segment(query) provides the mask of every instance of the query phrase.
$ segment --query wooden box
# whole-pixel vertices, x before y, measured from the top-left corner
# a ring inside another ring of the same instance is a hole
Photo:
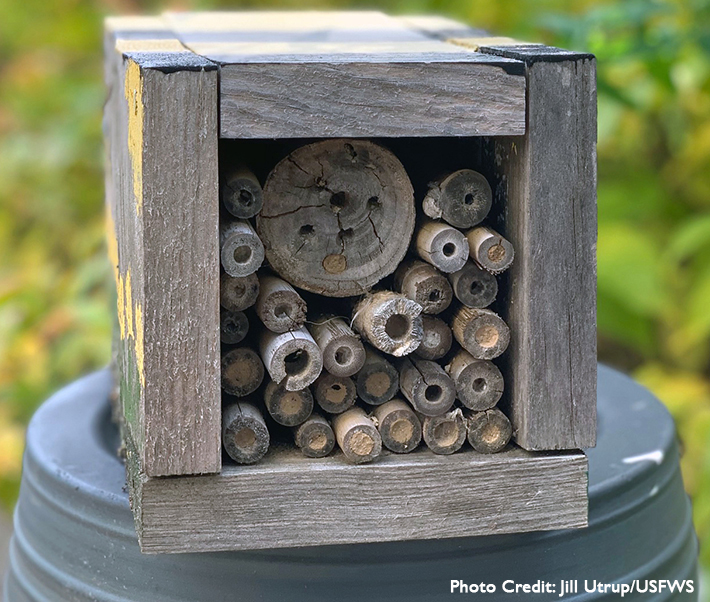
[[[104,124],[108,159],[106,185],[109,252],[117,283],[118,323],[114,354],[120,397],[115,408],[124,436],[131,499],[141,546],[145,552],[212,551],[464,536],[586,526],[587,517],[586,458],[579,449],[594,446],[596,415],[596,192],[596,94],[593,56],[490,36],[442,17],[391,17],[378,13],[193,13],[107,19],[105,42],[106,80],[109,92]],[[508,295],[503,312],[512,334],[505,367],[506,401],[516,443],[500,454],[483,455],[471,450],[443,458],[423,449],[402,457],[390,453],[371,465],[349,466],[337,455],[319,461],[297,456],[292,449],[275,449],[257,466],[222,466],[219,316],[219,159],[227,147],[322,138],[370,138],[387,140],[414,154],[471,153],[493,184],[500,227],[516,248],[516,260],[506,276]]]

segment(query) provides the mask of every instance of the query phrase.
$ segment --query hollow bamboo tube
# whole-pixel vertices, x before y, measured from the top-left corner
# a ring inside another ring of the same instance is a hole
[[[504,388],[503,375],[495,364],[487,360],[476,359],[465,350],[461,348],[446,369],[456,385],[457,397],[464,406],[472,410],[481,411],[493,408],[501,398]]]
[[[422,342],[414,353],[420,358],[428,360],[436,360],[440,359],[448,353],[451,347],[453,340],[452,332],[449,326],[442,320],[433,316],[426,315],[422,317],[423,327],[423,333]]]
[[[470,228],[481,222],[488,214],[492,205],[492,190],[486,178],[478,172],[468,169],[463,169],[454,172],[431,184],[422,204],[423,212],[432,219],[442,219],[453,226],[459,228]]]
[[[221,385],[225,392],[238,397],[243,397],[252,393],[260,386],[264,376],[264,365],[256,352],[247,347],[240,347],[230,351],[223,356],[221,362]]]
[[[399,389],[399,371],[386,358],[371,348],[367,346],[365,363],[355,377],[358,398],[371,405],[380,405],[393,398]]]
[[[285,390],[294,391],[304,389],[314,382],[322,370],[322,358],[320,350],[308,331],[304,327],[294,331],[278,334],[268,330],[263,331],[261,337],[260,351],[265,366],[272,380],[284,386]]]
[[[232,345],[241,343],[249,332],[249,322],[247,316],[241,311],[231,311],[222,309],[220,313],[220,338],[222,343]]]
[[[470,230],[466,235],[469,245],[471,258],[481,267],[495,274],[503,272],[512,264],[514,256],[514,250],[512,244],[500,234],[489,228],[480,226]]]
[[[509,442],[512,435],[512,427],[508,418],[499,409],[496,408],[480,412],[471,412],[466,414],[468,440],[472,447],[478,452],[487,454],[496,453],[503,450]]]
[[[331,426],[327,419],[318,413],[314,413],[301,425],[293,429],[294,441],[296,445],[306,457],[315,458],[319,458],[327,456],[332,450],[335,444],[335,436]]]
[[[400,388],[407,399],[418,412],[428,416],[436,416],[449,411],[455,400],[456,392],[454,382],[436,362],[414,358],[404,358],[400,363]]]
[[[484,308],[491,304],[496,298],[498,291],[498,285],[496,277],[491,273],[481,268],[469,260],[462,269],[449,275],[454,294],[459,301],[468,307],[475,308]]]
[[[290,427],[296,426],[304,422],[311,414],[314,404],[313,396],[308,388],[297,391],[288,391],[282,386],[272,381],[267,384],[264,393],[264,400],[265,406],[271,417],[279,424]]]
[[[256,313],[266,327],[274,333],[283,333],[290,330],[296,330],[302,327],[306,319],[307,304],[290,284],[278,277],[267,275],[259,275],[259,294],[255,305]]]
[[[461,409],[457,408],[452,411],[441,415],[432,417],[424,416],[421,417],[422,429],[422,436],[427,447],[436,454],[447,455],[454,453],[460,449],[466,440],[467,433],[465,420],[463,415]]]
[[[356,387],[354,381],[349,377],[340,377],[324,371],[315,382],[313,388],[316,401],[322,410],[331,414],[338,414],[343,412],[352,407],[356,399]]]
[[[220,256],[222,265],[226,273],[235,277],[244,277],[257,271],[264,259],[264,246],[249,222],[240,220],[235,220],[222,223],[220,237],[221,247]]]
[[[373,412],[383,444],[390,450],[396,453],[407,453],[413,451],[419,445],[422,435],[421,423],[413,410],[406,402],[400,399],[393,399],[376,407]]]
[[[376,293],[368,295],[356,305],[353,317],[353,326],[368,342],[381,351],[399,357],[410,353],[416,349],[421,341],[422,333],[421,306],[403,295],[389,291],[381,291]]]
[[[258,408],[250,403],[240,401],[226,407],[223,411],[222,442],[227,454],[236,462],[240,464],[253,464],[262,458],[268,450],[270,441],[269,433],[263,417]]]
[[[507,349],[510,339],[510,330],[504,321],[495,313],[486,309],[474,309],[466,307],[460,307],[452,319],[452,331],[458,343],[476,359],[493,359],[499,356]]]
[[[221,200],[226,210],[235,217],[242,219],[247,219],[253,217],[260,212],[263,205],[263,193],[261,185],[255,175],[246,167],[242,165],[236,165],[227,171],[222,179],[221,194]]]
[[[469,255],[469,244],[463,233],[449,225],[442,222],[430,221],[425,221],[415,234],[414,245],[415,250],[420,258],[446,273],[452,273],[462,268],[466,262]]]
[[[220,302],[222,307],[231,311],[242,311],[255,304],[259,292],[259,281],[256,272],[242,277],[234,277],[222,272],[220,283]]]
[[[334,416],[332,420],[333,429],[339,446],[348,461],[359,464],[371,461],[380,455],[382,447],[381,437],[374,423],[361,408],[353,407],[345,412]]]
[[[365,360],[365,349],[359,338],[342,318],[325,315],[317,319],[314,323],[309,325],[309,330],[321,350],[324,367],[328,372],[336,376],[346,377],[354,375],[362,368]]]
[[[446,277],[430,264],[421,261],[411,260],[400,265],[395,272],[394,279],[394,289],[420,305],[424,314],[437,314],[445,310],[451,303],[453,296],[452,288]]]

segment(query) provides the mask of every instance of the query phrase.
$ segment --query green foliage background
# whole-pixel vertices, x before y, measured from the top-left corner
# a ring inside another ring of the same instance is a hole
[[[599,116],[599,329],[600,359],[626,370],[657,393],[674,414],[685,449],[683,464],[686,486],[693,497],[697,530],[704,545],[710,538],[710,376],[710,0],[580,0],[572,3],[561,0],[397,0],[359,4],[397,13],[438,12],[498,33],[593,52],[598,56]],[[38,404],[60,385],[108,362],[111,318],[108,266],[104,243],[101,113],[104,96],[101,65],[101,21],[105,14],[157,13],[169,6],[134,0],[0,0],[0,331],[0,498],[8,509],[13,505],[20,471],[24,426]],[[170,6],[178,9],[302,7],[300,1],[227,3],[203,0]],[[349,7],[348,0],[312,1],[310,7]],[[710,552],[703,545],[703,560],[710,565]]]

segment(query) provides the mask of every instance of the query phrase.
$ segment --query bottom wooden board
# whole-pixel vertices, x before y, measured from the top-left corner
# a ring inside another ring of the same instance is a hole
[[[145,478],[134,472],[129,458],[129,481],[141,548],[145,553],[168,553],[259,549],[472,536],[583,527],[587,525],[587,458],[582,452],[529,452],[513,446],[498,454],[483,455],[469,449],[450,456],[437,456],[424,448],[407,455],[385,454],[370,465],[348,465],[339,453],[323,459],[307,459],[294,449],[272,450],[261,463],[251,466],[225,465],[220,475],[156,478]]]

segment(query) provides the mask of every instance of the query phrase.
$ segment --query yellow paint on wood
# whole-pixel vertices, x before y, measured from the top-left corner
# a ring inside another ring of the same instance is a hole
[[[117,276],[116,284],[117,290],[117,310],[120,335],[121,340],[125,340],[126,336],[125,297],[125,288],[123,279],[119,272]]]
[[[134,337],[133,308],[133,300],[131,278],[131,273],[129,269],[126,273],[125,284],[125,310],[126,332],[126,337],[129,338]]]
[[[128,105],[128,150],[131,161],[133,176],[133,186],[136,212],[139,217],[142,211],[143,201],[143,180],[142,173],[144,109],[142,95],[142,78],[139,65],[129,58],[127,61],[125,79],[125,95]]]
[[[110,205],[107,203],[105,207],[105,221],[108,255],[108,256],[116,283],[118,283],[119,273],[119,260],[117,234]]]
[[[134,343],[136,359],[136,363],[142,387],[145,387],[144,349],[143,324],[143,315],[142,306],[137,302],[135,309],[135,332]]]

